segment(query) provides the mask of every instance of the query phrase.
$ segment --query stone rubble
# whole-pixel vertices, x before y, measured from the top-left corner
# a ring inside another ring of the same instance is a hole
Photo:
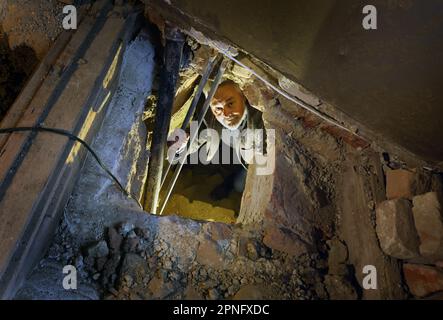
[[[415,179],[416,175],[415,172],[403,169],[399,169],[395,170],[386,170],[386,195],[388,200],[393,199],[402,198],[411,199],[415,194]]]
[[[293,299],[306,298],[314,299],[328,296],[323,287],[316,290],[310,290],[306,279],[313,277],[321,278],[320,272],[313,263],[315,256],[303,255],[296,258],[268,248],[256,238],[248,239],[237,235],[230,226],[210,223],[205,225],[200,235],[195,235],[200,239],[196,255],[192,261],[178,259],[173,256],[181,253],[174,251],[163,239],[149,237],[149,232],[145,229],[125,230],[126,236],[121,233],[123,243],[135,239],[139,245],[134,248],[123,244],[119,252],[115,251],[116,246],[111,241],[115,241],[116,233],[123,228],[109,228],[107,234],[113,236],[108,238],[107,243],[111,249],[103,268],[98,257],[87,255],[84,259],[89,260],[94,259],[94,263],[85,264],[85,270],[98,284],[105,299],[192,299],[196,297],[204,299],[235,299],[241,297],[257,298],[261,297]],[[236,243],[245,242],[244,255],[235,256],[237,250]],[[251,291],[250,287],[262,289],[258,291]],[[264,289],[263,284],[271,284]],[[139,244],[143,243],[150,243],[146,246]],[[154,252],[153,247],[159,249]]]
[[[50,257],[62,265],[74,264],[77,269],[78,275],[84,285],[80,289],[79,295],[86,295],[87,290],[95,290],[97,297],[108,299],[291,299],[328,299],[328,293],[321,283],[327,262],[317,254],[303,254],[295,256],[269,248],[262,242],[263,234],[253,231],[246,233],[238,227],[214,223],[189,223],[177,217],[152,217],[152,219],[165,219],[170,228],[179,228],[182,236],[189,232],[197,239],[197,244],[188,243],[185,236],[180,238],[183,246],[179,247],[176,242],[167,242],[164,234],[156,233],[149,227],[136,226],[131,223],[121,223],[107,229],[103,238],[94,243],[83,246],[78,245],[66,229],[66,223],[62,222],[47,257],[43,263]],[[183,259],[189,246],[197,252],[189,259]],[[19,296],[26,296],[28,290],[24,289]],[[136,242],[136,246],[124,244]],[[199,252],[198,248],[206,248]]]

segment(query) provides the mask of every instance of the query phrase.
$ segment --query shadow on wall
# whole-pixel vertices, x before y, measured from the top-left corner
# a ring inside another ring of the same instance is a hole
[[[33,49],[25,45],[21,45],[11,50],[9,46],[7,36],[0,31],[0,121],[1,121],[19,94],[26,81],[38,64],[38,60]]]

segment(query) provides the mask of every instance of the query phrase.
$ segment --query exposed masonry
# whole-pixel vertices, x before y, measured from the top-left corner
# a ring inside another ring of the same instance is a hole
[[[443,269],[441,252],[443,235],[441,203],[442,177],[424,170],[407,168],[404,163],[382,157],[379,149],[363,140],[335,129],[275,93],[243,68],[232,64],[226,75],[239,83],[252,106],[262,110],[266,127],[276,129],[276,170],[272,176],[258,177],[249,172],[237,225],[195,221],[174,216],[158,217],[142,212],[133,201],[126,199],[89,156],[86,162],[53,241],[45,257],[18,294],[16,298],[71,299],[271,299],[387,299],[437,297],[443,290]],[[104,161],[132,193],[140,197],[146,173],[149,152],[146,147],[147,131],[142,120],[145,102],[152,88],[154,76],[154,51],[146,36],[140,35],[127,49],[121,71],[120,84],[93,147]],[[318,99],[255,59],[246,55],[241,61],[269,81],[315,106],[330,109]],[[63,268],[67,263],[77,267],[79,280],[78,291],[67,291],[62,288]],[[378,290],[364,290],[362,268],[373,264],[379,272]],[[203,45],[191,62],[195,72],[200,72],[210,49]],[[384,219],[390,211],[395,213]]]
[[[125,293],[122,279],[130,279],[125,272],[131,273],[142,261],[150,263],[141,278],[133,277],[133,285],[145,287],[150,284],[150,290],[140,292],[145,298],[164,297],[171,295],[179,297],[194,291],[202,297],[229,297],[238,293],[240,286],[260,285],[264,283],[274,283],[275,287],[267,295],[274,297],[298,298],[317,297],[317,292],[308,290],[298,278],[295,267],[305,265],[305,272],[319,274],[310,261],[317,256],[304,253],[302,258],[295,258],[272,250],[262,244],[262,232],[258,230],[247,231],[242,228],[213,223],[201,223],[174,217],[162,217],[152,216],[140,211],[134,204],[124,199],[118,190],[102,173],[93,160],[89,158],[69,203],[53,244],[46,257],[17,297],[97,298],[119,290],[118,296]],[[140,190],[140,183],[132,177],[145,176],[146,160],[142,155],[147,153],[144,149],[146,133],[139,127],[145,98],[150,89],[153,63],[153,51],[146,39],[139,37],[129,48],[125,55],[120,79],[122,84],[114,97],[104,124],[94,143],[94,147],[107,164],[132,191]],[[62,275],[62,267],[70,262],[79,268],[80,283],[78,292],[69,292],[59,288]],[[37,285],[44,273],[48,281],[45,286]],[[287,277],[295,279],[282,287],[282,277]],[[105,253],[90,248],[96,241]],[[211,282],[204,284],[205,273],[209,279],[214,278]],[[140,262],[127,264],[128,258]],[[240,294],[250,294],[246,287]],[[135,74],[140,78],[134,79],[127,76]],[[119,130],[115,131],[115,124],[118,120]],[[325,295],[324,290],[319,287],[320,294]],[[158,289],[152,289],[158,281]],[[286,269],[282,270],[282,265],[287,265]],[[119,232],[112,231],[116,226]],[[103,238],[107,241],[103,247]],[[189,272],[190,278],[185,277]]]

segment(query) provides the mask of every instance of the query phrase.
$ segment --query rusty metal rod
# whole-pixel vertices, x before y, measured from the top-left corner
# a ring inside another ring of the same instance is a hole
[[[208,110],[210,106],[210,103],[220,83],[226,67],[227,60],[223,60],[220,66],[217,74],[213,82],[209,93],[206,99],[200,114],[199,113],[197,128],[192,134],[189,140],[189,146],[193,144],[198,135],[199,129]],[[171,181],[170,181],[163,204],[160,211],[160,215],[162,214],[165,208],[173,189],[184,164],[184,161],[179,161]],[[184,160],[189,154],[190,148],[188,148],[184,154]]]
[[[179,76],[180,65],[184,41],[184,35],[176,28],[166,25],[165,32],[166,43],[164,51],[164,58],[161,76],[160,75],[159,99],[157,104],[150,159],[149,160],[144,206],[147,211],[155,215],[157,210],[163,167],[166,142],[170,124],[171,116],[177,81]]]
[[[184,120],[181,126],[181,130],[186,130],[186,129],[194,114],[202,93],[212,71],[216,63],[219,59],[218,60],[219,54],[209,59],[207,66],[204,71],[196,92],[194,96],[193,100]],[[163,187],[164,183],[169,172],[173,162],[174,161],[168,161],[168,166],[164,171],[162,180],[161,184],[161,188]]]

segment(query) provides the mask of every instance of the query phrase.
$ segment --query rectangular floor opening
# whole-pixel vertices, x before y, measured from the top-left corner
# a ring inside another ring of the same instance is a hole
[[[244,186],[244,181],[246,177],[246,169],[240,164],[186,164],[183,168],[172,193],[165,207],[163,214],[167,215],[174,214],[184,217],[199,220],[223,222],[224,223],[235,223],[240,210],[242,194]],[[163,204],[165,197],[165,188],[160,194],[160,203]],[[165,185],[168,185],[174,171],[174,168],[168,175]]]

